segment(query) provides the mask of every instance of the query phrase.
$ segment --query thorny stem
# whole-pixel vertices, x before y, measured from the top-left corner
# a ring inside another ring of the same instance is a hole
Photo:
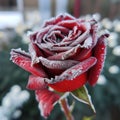
[[[66,119],[67,120],[75,120],[72,114],[71,115],[71,111],[66,98],[64,98],[60,100],[60,102],[61,108],[65,115]]]

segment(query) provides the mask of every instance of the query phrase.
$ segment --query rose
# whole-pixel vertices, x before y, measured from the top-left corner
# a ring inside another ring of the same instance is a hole
[[[30,39],[29,50],[28,54],[20,49],[12,49],[11,54],[11,58],[13,62],[31,73],[27,87],[28,88],[36,91],[36,95],[42,115],[46,117],[49,115],[54,103],[59,99],[59,95],[51,91],[49,91],[48,87],[52,87],[55,91],[63,92],[72,91],[81,87],[87,82],[91,85],[95,85],[102,69],[105,57],[106,46],[105,41],[106,37],[108,37],[108,34],[99,35],[98,24],[95,19],[88,20],[82,19],[77,19],[67,14],[63,15],[60,15],[50,20],[46,21],[44,25],[40,29],[39,31],[30,34],[29,37]]]

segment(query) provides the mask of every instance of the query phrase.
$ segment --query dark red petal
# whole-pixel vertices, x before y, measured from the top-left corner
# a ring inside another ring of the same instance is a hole
[[[106,43],[105,38],[106,40],[107,35],[103,35],[99,38],[98,42],[93,51],[94,52],[94,56],[97,58],[97,62],[96,65],[91,68],[89,72],[88,80],[89,84],[93,86],[94,85],[95,85],[101,72],[103,68],[105,58],[106,52]]]
[[[40,28],[42,29],[37,33],[36,38],[36,42],[40,44],[41,43],[43,38],[45,34],[47,34],[50,29],[53,25],[49,26],[48,26],[44,28]]]
[[[44,47],[43,44],[37,44],[41,51],[43,52],[44,56],[48,57],[54,55],[55,54],[52,50],[51,52],[48,48],[50,47],[47,48],[47,44],[44,44]]]
[[[87,81],[87,74],[85,73],[82,74],[72,80],[65,80],[58,82],[57,82],[53,84],[47,84],[55,90],[61,92],[69,92],[77,89],[83,86]]]
[[[55,77],[55,78],[50,80],[49,82],[48,80],[49,84],[50,82],[52,83],[48,85],[50,86],[56,90],[61,91],[59,92],[71,91],[69,90],[74,90],[82,86],[86,83],[86,81],[85,77],[86,77],[84,73],[88,71],[88,69],[90,69],[94,64],[95,66],[96,61],[97,61],[95,57],[92,57],[88,58],[89,59],[82,61],[84,62],[81,62],[74,66],[70,68],[65,71],[60,75]],[[59,87],[62,86],[63,86],[63,87]],[[81,76],[82,74],[82,78]],[[47,83],[47,79],[46,81]],[[65,86],[65,89],[64,87]]]
[[[65,27],[71,29],[73,29],[75,25],[76,26],[79,27],[79,25],[77,21],[78,20],[64,20],[66,21],[62,21],[57,24],[59,26]]]
[[[64,20],[72,20],[76,19],[76,18],[68,14],[65,14],[64,16]]]
[[[82,74],[92,67],[94,64],[95,66],[95,64],[97,60],[95,57],[91,57],[81,62],[76,65],[75,65],[72,67],[63,72],[61,75],[56,78],[58,80],[56,81],[65,80],[72,80],[76,77]]]
[[[62,60],[64,61],[56,60],[49,60],[45,58],[41,57],[39,57],[39,59],[43,66],[44,66],[50,69],[55,69],[59,70],[63,69],[67,69],[77,64],[78,62],[79,64],[79,61],[71,60]]]
[[[29,37],[32,43],[33,42],[36,40],[36,36],[38,32],[33,32],[35,33],[30,33]]]
[[[41,90],[37,90],[36,93],[36,98],[39,103],[39,108],[41,112],[41,115],[45,118],[47,118],[50,114],[53,108],[55,103],[59,100],[60,96],[57,94],[48,90],[49,89],[43,89]]]
[[[51,28],[48,33],[48,34],[52,32],[53,31],[60,31],[65,34],[67,34],[69,31],[70,30],[66,28],[61,26],[55,25],[52,27]]]
[[[36,44],[34,43],[30,43],[29,46],[29,52],[31,56],[32,62],[32,64],[38,63],[38,61],[37,57],[42,56],[44,55],[42,53]]]
[[[84,24],[83,25],[85,27],[86,31],[81,34],[77,39],[70,44],[70,46],[75,46],[81,43],[86,39],[88,38],[90,33],[90,29],[91,27],[89,23],[87,24],[88,23]],[[81,25],[81,26],[82,26],[82,25]]]
[[[67,14],[63,14],[65,15],[61,14],[57,16],[55,17],[57,18],[53,18],[47,21],[46,20],[43,26],[44,27],[51,25],[55,25],[60,22],[64,20],[74,20],[75,18]]]
[[[40,49],[36,43],[30,43],[29,46],[29,51],[31,55],[31,52],[35,52],[35,53],[37,57],[42,56],[43,56],[43,54],[40,50]]]
[[[70,50],[56,54],[52,56],[48,57],[48,59],[53,60],[64,60],[69,58],[73,56],[76,56],[74,55],[78,53],[79,50],[80,52],[80,46],[78,45],[76,46],[71,48]]]
[[[35,75],[30,75],[29,78],[28,85],[27,83],[27,88],[31,90],[36,90],[43,89],[47,87],[47,82],[46,84],[43,77],[33,76]]]
[[[32,66],[31,61],[31,60],[30,56],[28,56],[23,52],[19,49],[14,50],[16,49],[12,49],[11,52],[11,60],[14,61],[12,62],[16,64],[25,70],[33,74],[34,75],[42,77],[46,77],[47,76],[39,64],[36,64]]]
[[[63,52],[71,49],[73,47],[68,46],[64,47],[63,45],[63,47],[59,46],[54,46],[48,49],[51,50],[49,51],[56,53]]]

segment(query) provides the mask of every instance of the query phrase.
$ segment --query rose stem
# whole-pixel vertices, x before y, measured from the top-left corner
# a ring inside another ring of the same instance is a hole
[[[70,107],[68,105],[67,99],[64,98],[60,100],[60,102],[61,108],[65,115],[66,119],[67,120],[74,120],[74,118],[72,114],[71,113]]]

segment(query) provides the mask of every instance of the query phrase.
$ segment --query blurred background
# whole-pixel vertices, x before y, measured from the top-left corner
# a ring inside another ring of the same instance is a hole
[[[93,103],[95,106],[97,113],[95,117],[89,117],[94,114],[87,105],[80,103],[76,101],[75,108],[73,111],[74,117],[75,115],[75,120],[120,120],[120,60],[120,0],[0,0],[0,120],[45,120],[40,116],[39,112],[33,91],[29,91],[25,88],[27,83],[28,76],[29,74],[14,64],[9,60],[10,56],[10,52],[11,48],[21,48],[27,51],[29,40],[26,33],[29,31],[33,31],[39,29],[44,20],[57,15],[65,12],[70,14],[78,18],[81,16],[86,18],[90,18],[93,13],[99,18],[101,23],[101,28],[110,30],[110,36],[108,39],[108,43],[106,59],[104,69],[100,77],[96,86],[92,88],[88,85],[87,86],[89,92],[92,97]],[[48,120],[65,120],[64,116],[60,109],[59,105],[57,104],[51,114]],[[70,102],[74,99],[69,95],[69,100]]]

